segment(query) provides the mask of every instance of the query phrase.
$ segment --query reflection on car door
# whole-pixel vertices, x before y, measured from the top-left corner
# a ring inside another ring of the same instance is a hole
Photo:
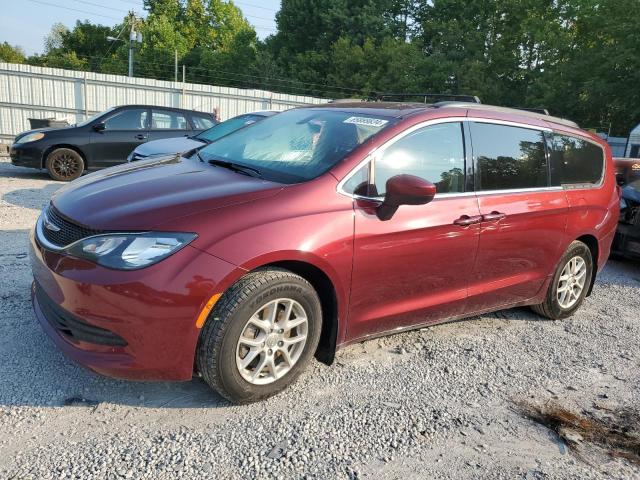
[[[161,109],[152,109],[151,114],[151,126],[149,132],[149,140],[156,140],[166,138],[178,137],[191,135],[193,133],[191,130],[185,114],[176,111]]]
[[[149,111],[144,108],[125,108],[116,111],[103,121],[105,129],[101,131],[91,131],[91,155],[89,167],[107,167],[125,162],[129,153],[139,145],[148,140],[148,123]]]
[[[552,273],[564,240],[568,209],[565,192],[559,187],[550,187],[548,161],[543,131],[537,129],[478,122],[470,122],[471,140],[476,172],[475,183],[480,211],[483,216],[478,253],[469,288],[468,311],[475,312],[512,304],[533,298],[539,291],[548,275]]]
[[[355,200],[355,227],[352,287],[348,335],[352,340],[376,333],[413,326],[460,315],[464,312],[468,280],[472,271],[479,239],[479,211],[475,193],[465,191],[466,161],[462,123],[454,122],[426,126],[410,132],[377,154],[370,174],[373,178],[366,190],[356,181],[345,185],[345,194],[350,187],[356,195],[379,196],[384,194],[386,182],[393,175],[408,174],[419,176],[435,184],[438,194],[430,204],[417,206],[401,206],[389,221],[380,221],[367,200]]]

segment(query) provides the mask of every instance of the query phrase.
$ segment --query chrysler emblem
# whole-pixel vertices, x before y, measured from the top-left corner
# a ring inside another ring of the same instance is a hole
[[[49,221],[48,216],[45,214],[43,217],[43,221],[45,228],[51,231],[55,232],[59,232],[60,230],[61,229]]]

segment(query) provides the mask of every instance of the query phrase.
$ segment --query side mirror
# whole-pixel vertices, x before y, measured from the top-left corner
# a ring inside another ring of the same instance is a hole
[[[377,210],[377,215],[379,219],[385,221],[391,219],[400,205],[421,205],[426,204],[432,201],[436,194],[436,186],[432,183],[419,177],[411,175],[404,174],[395,176],[387,180],[386,187],[386,194],[384,200]]]
[[[104,122],[101,122],[94,124],[92,128],[94,129],[93,130],[97,132],[101,132],[105,130],[106,128],[106,126]]]

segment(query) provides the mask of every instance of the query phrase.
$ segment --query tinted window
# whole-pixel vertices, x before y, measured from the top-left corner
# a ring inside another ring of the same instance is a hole
[[[108,119],[105,123],[105,130],[141,130],[146,129],[147,111],[146,109],[131,109],[121,111]]]
[[[337,109],[303,108],[286,111],[260,121],[247,128],[242,128],[222,138],[199,151],[204,160],[219,159],[252,167],[259,170],[265,178],[286,183],[293,183],[314,178],[330,169],[361,144],[387,126],[392,124],[395,119],[345,111]]]
[[[414,175],[425,179],[436,185],[437,193],[447,193],[464,192],[464,144],[461,124],[456,122],[434,125],[423,128],[409,134],[394,143],[381,154],[383,155],[375,160],[375,189],[379,197],[384,195],[387,180],[395,175],[404,174]]]
[[[550,141],[551,149],[551,175],[552,185],[556,186],[566,184],[598,183],[602,177],[604,161],[603,150],[598,146],[587,141],[572,137],[557,134],[553,134]]]
[[[193,115],[192,118],[194,125],[195,130],[205,130],[210,128],[214,126],[215,122],[209,117]]]
[[[160,130],[165,129],[182,130],[187,128],[187,122],[185,116],[179,113],[171,111],[164,111],[152,110],[152,129]]]
[[[548,173],[543,132],[534,130],[493,124],[472,122],[470,125],[473,145],[473,154],[476,160],[477,170],[477,181],[476,190],[499,190],[544,187],[548,187]]]

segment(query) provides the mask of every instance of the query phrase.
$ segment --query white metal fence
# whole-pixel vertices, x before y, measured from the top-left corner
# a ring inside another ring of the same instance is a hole
[[[48,118],[65,119],[71,123],[82,121],[88,116],[116,105],[137,104],[177,107],[207,112],[217,108],[223,120],[250,111],[269,109],[282,110],[301,105],[323,103],[328,100],[313,97],[276,93],[268,91],[155,80],[151,79],[38,67],[27,65],[0,63],[0,143],[10,143],[15,135],[30,128],[28,118]]]

